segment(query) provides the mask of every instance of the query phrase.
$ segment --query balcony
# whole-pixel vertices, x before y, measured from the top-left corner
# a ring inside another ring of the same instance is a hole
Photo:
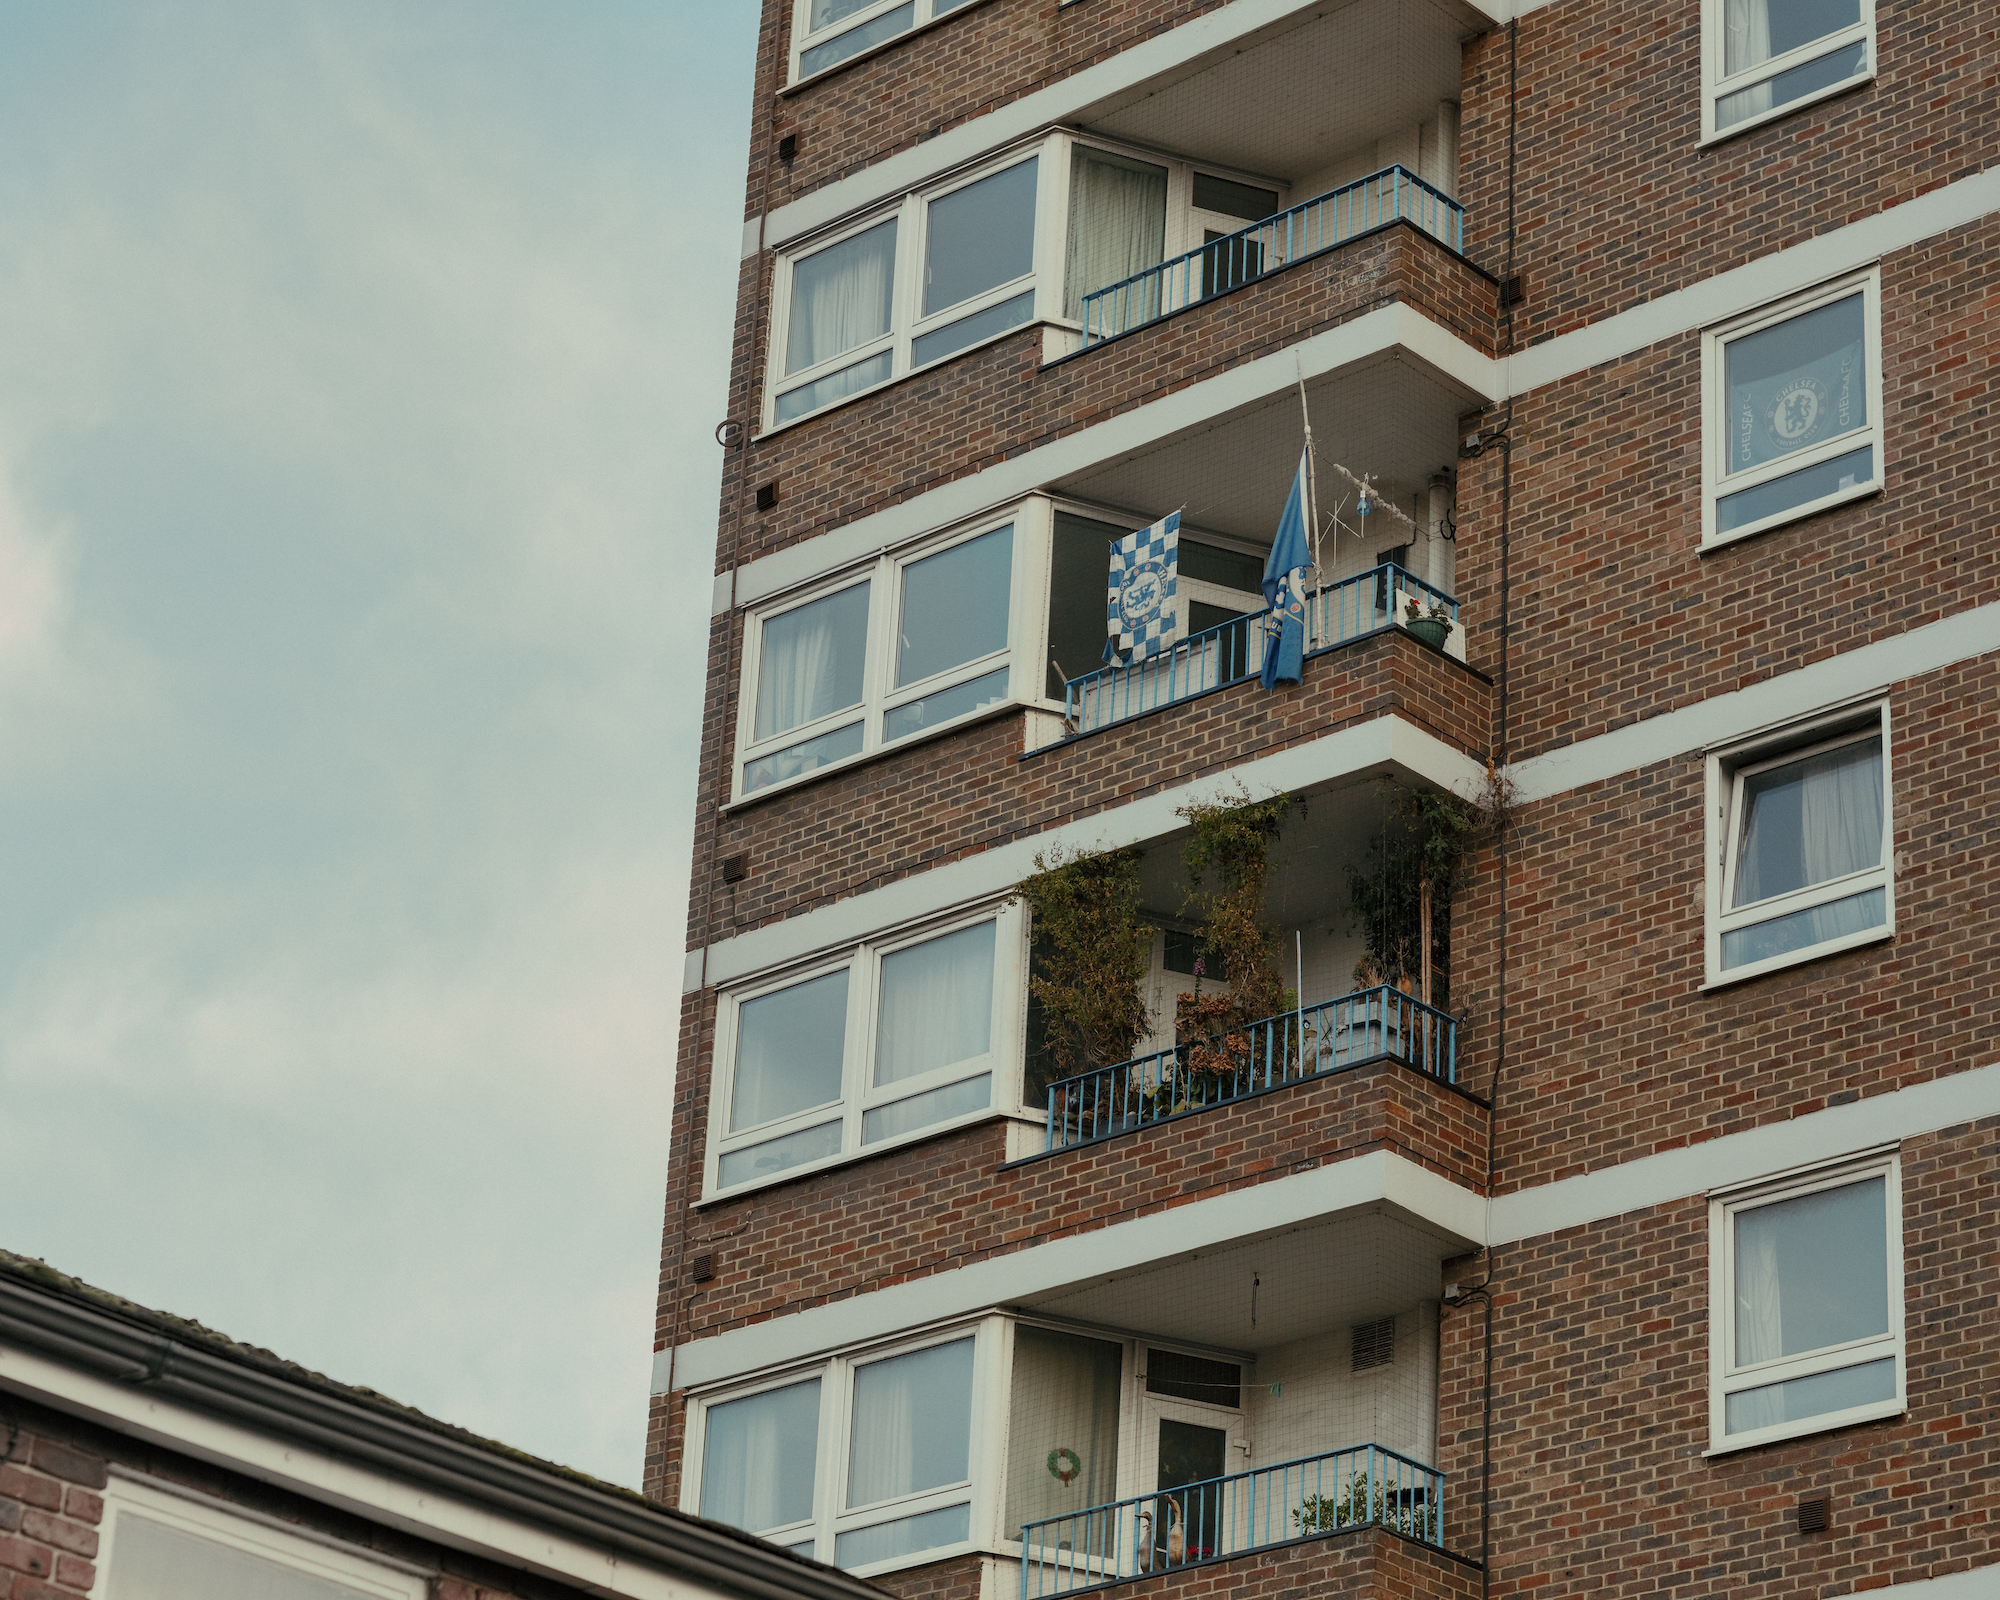
[[[1065,681],[1065,722],[1075,738],[1260,674],[1264,650],[1264,611],[1258,610],[1209,626],[1154,656],[1102,668]],[[1306,654],[1318,654],[1404,621],[1412,603],[1427,613],[1440,606],[1448,612],[1451,626],[1444,647],[1463,660],[1463,638],[1456,599],[1390,561],[1354,576],[1314,587],[1307,595]]]
[[[1195,304],[1400,221],[1409,221],[1457,253],[1463,251],[1464,207],[1398,163],[1221,236],[1212,235],[1197,248],[1081,296],[1082,348],[1087,348],[1122,335]]]
[[[1167,1488],[1022,1526],[1021,1600],[1077,1593],[1132,1578],[1220,1560],[1306,1537],[1376,1524],[1441,1549],[1443,1473],[1372,1443]]]
[[[1457,1021],[1450,1014],[1386,983],[1255,1023],[1231,1035],[1182,1044],[1050,1084],[1047,1114],[1047,1151],[1073,1148],[1239,1100],[1274,1088],[1381,1059],[1400,1061],[1444,1084],[1456,1082]]]

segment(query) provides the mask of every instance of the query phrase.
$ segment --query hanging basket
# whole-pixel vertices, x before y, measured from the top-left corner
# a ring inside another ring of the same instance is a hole
[[[1434,649],[1443,650],[1450,635],[1452,624],[1448,619],[1425,617],[1409,620],[1405,625],[1408,632]]]

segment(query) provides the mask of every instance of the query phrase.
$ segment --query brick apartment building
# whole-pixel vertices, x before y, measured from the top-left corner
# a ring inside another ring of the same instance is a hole
[[[2000,1012],[1994,975],[2000,890],[2000,438],[2000,10],[1974,0],[1334,0],[765,0],[756,66],[646,1477],[647,1493],[913,1596],[1198,1595],[1821,1597],[1891,1586],[1917,1600],[2000,1595]],[[1208,816],[1277,796],[1255,908],[1283,1002],[1215,1044],[1177,1019],[1220,949],[1189,846]],[[1116,865],[1094,907],[1152,930],[1105,998],[1144,1010],[1119,1058],[1051,1047],[1047,983],[1081,985],[1018,886],[1074,857]],[[1314,535],[1300,681],[1263,687],[1262,578],[1304,439],[1311,423]],[[1179,512],[1173,644],[1101,665],[1115,542]],[[1445,841],[1441,813],[1471,822],[1425,934],[1409,942],[1410,840]]]

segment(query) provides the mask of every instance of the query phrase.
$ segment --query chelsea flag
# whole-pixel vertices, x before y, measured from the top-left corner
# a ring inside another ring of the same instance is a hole
[[[1176,596],[1179,510],[1113,544],[1110,555],[1107,620],[1108,638],[1102,660],[1120,665],[1151,657],[1170,647],[1177,638]]]
[[[1312,563],[1306,536],[1306,507],[1308,492],[1308,461],[1304,451],[1266,565],[1261,587],[1268,607],[1265,614],[1266,650],[1261,676],[1262,686],[1268,690],[1283,682],[1298,683],[1302,677],[1305,611],[1302,574]]]

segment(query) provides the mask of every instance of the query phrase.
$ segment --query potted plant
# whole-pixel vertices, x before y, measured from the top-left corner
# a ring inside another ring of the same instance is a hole
[[[1434,648],[1443,650],[1453,626],[1449,605],[1435,598],[1423,605],[1413,593],[1407,597],[1405,626],[1410,633]]]

